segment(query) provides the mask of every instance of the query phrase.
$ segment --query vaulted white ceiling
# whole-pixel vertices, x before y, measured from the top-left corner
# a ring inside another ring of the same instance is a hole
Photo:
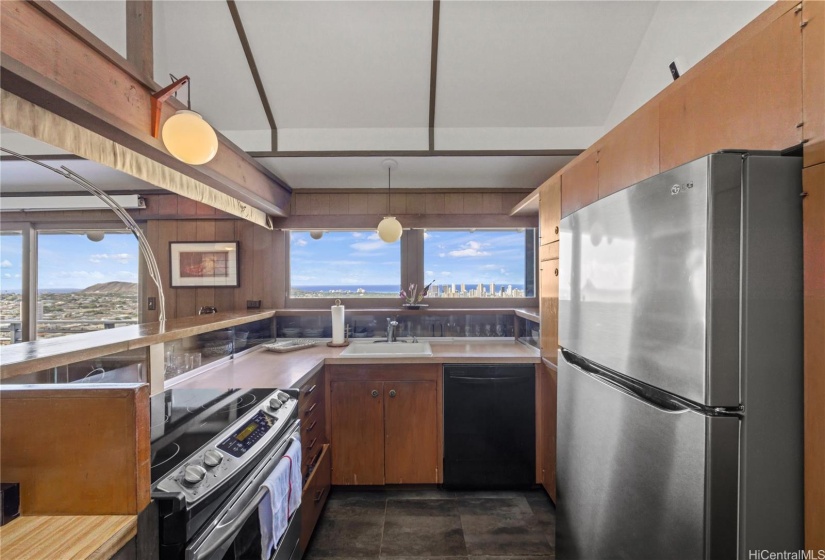
[[[626,0],[444,0],[440,2],[434,117],[434,150],[439,151],[484,151],[575,150],[584,148],[670,83],[667,63],[678,56],[692,66],[771,4],[771,0],[666,1]],[[236,6],[277,130],[278,152],[426,151],[430,149],[429,130],[433,4],[431,0],[317,0],[237,0]],[[192,77],[192,104],[218,129],[248,152],[271,152],[271,127],[227,2],[196,0],[156,0],[154,4],[155,80],[165,86],[170,74]],[[533,188],[569,160],[572,156],[498,156],[400,158],[398,178],[411,186]],[[374,158],[262,157],[260,161],[296,188],[381,186],[380,154]],[[59,5],[121,53],[125,48],[125,0],[58,0]]]

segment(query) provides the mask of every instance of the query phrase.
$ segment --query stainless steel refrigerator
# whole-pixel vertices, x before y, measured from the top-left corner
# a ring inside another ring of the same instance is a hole
[[[803,547],[802,289],[801,158],[758,153],[720,153],[707,156],[617,192],[561,220],[560,241],[557,473],[557,557],[561,559],[747,559],[749,550],[796,551]]]

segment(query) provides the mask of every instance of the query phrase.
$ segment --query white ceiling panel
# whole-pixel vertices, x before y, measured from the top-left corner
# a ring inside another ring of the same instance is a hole
[[[4,194],[18,194],[25,193],[33,195],[59,192],[86,193],[86,191],[72,181],[32,162],[17,159],[13,160],[4,159],[0,164],[0,191]],[[138,194],[159,189],[155,186],[116,170],[92,161],[73,159],[60,160],[49,159],[45,164],[58,169],[64,165],[104,191],[124,191]]]
[[[422,1],[367,1],[267,2],[241,1],[238,6],[279,129],[350,129],[362,131],[372,129],[426,129],[428,125],[432,3]],[[412,131],[406,149],[426,149],[426,136]],[[382,135],[378,132],[374,140],[364,132],[352,135],[362,143],[380,143]],[[304,142],[322,142],[324,138],[308,139],[312,132],[297,132],[294,136]],[[303,149],[295,146],[284,146],[280,149]]]
[[[441,157],[395,157],[399,167],[392,172],[392,188],[471,188],[512,189],[534,189],[574,158],[567,156],[504,156],[486,157],[464,156],[445,156]],[[278,158],[259,158],[258,161],[287,181],[294,189],[311,188],[366,188],[387,189],[387,171],[381,164],[384,158],[372,157],[282,157]]]
[[[124,57],[127,57],[126,24],[126,0],[53,0],[56,5],[93,34]]]
[[[268,137],[269,126],[226,1],[191,1],[169,0],[154,3],[154,45],[155,81],[164,86],[170,83],[169,73],[179,78],[188,74],[192,80],[192,109],[201,113],[218,131],[227,131],[228,136],[241,140],[240,147],[247,150],[269,149],[269,142],[262,146],[261,136]],[[259,131],[259,134],[233,134],[233,131]],[[180,90],[179,98],[186,101],[186,86]]]
[[[646,1],[627,2],[621,1],[596,2],[584,1],[462,1],[446,0],[441,3],[437,87],[436,126],[449,128],[598,127],[603,125],[658,2]],[[449,149],[453,146],[439,145],[438,149]]]
[[[31,156],[36,155],[70,154],[69,152],[40,141],[23,134],[4,127],[0,127],[0,147],[6,148],[23,155]]]

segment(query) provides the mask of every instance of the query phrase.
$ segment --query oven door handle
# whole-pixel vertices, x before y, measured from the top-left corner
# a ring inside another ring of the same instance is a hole
[[[245,488],[241,490],[238,496],[211,525],[209,529],[186,551],[186,560],[201,560],[207,558],[229,540],[235,537],[249,517],[254,513],[268,492],[262,485],[280,460],[282,459],[293,442],[300,441],[297,432],[300,428],[298,424],[289,438],[281,443],[267,461],[259,467]],[[244,498],[251,493],[256,489],[250,498]]]

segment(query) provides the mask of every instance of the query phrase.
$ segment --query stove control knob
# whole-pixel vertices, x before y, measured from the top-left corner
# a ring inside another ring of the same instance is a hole
[[[223,456],[220,452],[216,450],[210,449],[205,452],[204,455],[203,461],[206,466],[210,468],[217,467],[223,460]]]
[[[282,402],[277,398],[273,398],[269,400],[269,408],[274,411],[278,410],[282,406]]]
[[[185,483],[190,486],[194,486],[198,484],[203,480],[206,475],[206,471],[203,467],[196,465],[190,465],[185,468],[183,478]]]
[[[280,391],[276,391],[276,396],[282,403],[286,403],[290,398],[290,397],[287,393]]]

